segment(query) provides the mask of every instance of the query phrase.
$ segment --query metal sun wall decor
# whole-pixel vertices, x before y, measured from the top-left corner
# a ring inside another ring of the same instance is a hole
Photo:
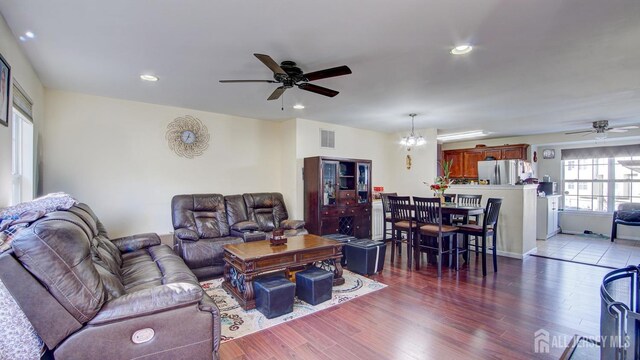
[[[206,126],[198,119],[187,114],[186,116],[177,118],[170,123],[167,128],[166,137],[170,148],[178,155],[182,157],[191,158],[202,155],[209,145],[210,135]]]

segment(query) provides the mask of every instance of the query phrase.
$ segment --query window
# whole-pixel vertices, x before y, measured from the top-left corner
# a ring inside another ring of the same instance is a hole
[[[13,85],[12,130],[12,190],[11,203],[15,204],[33,199],[34,191],[34,132],[32,120],[32,109],[33,103],[19,85],[15,81]]]
[[[584,158],[568,160],[563,160],[563,172],[564,210],[570,210],[612,212],[622,203],[640,203],[640,156],[619,156],[607,158]]]

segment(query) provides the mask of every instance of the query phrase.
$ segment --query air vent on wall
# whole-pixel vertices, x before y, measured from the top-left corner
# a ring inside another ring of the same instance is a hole
[[[330,148],[334,149],[335,147],[335,132],[333,131],[320,129],[321,145],[322,148]]]

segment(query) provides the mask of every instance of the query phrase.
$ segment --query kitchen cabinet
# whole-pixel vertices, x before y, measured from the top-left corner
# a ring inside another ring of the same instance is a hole
[[[371,205],[372,201],[371,172],[371,160],[365,160],[319,157],[304,158],[304,192],[306,229],[313,234],[322,235],[339,233],[354,236],[358,238],[371,238]]]
[[[527,160],[527,154],[528,144],[518,144],[514,145],[507,145],[490,147],[480,146],[474,148],[449,150],[443,151],[442,158],[446,161],[454,160],[451,167],[450,178],[456,178],[477,179],[478,175],[477,170],[477,162],[484,160],[488,157],[492,157],[496,160],[506,160],[510,159]]]
[[[539,240],[545,240],[559,233],[559,217],[558,210],[560,195],[550,195],[545,197],[539,197],[537,200],[536,233],[536,238]]]
[[[452,151],[444,151],[443,156],[444,160],[448,162],[451,161],[450,178],[459,178],[464,177],[463,172],[464,174],[463,157],[463,152],[454,150]]]
[[[478,171],[477,162],[486,159],[485,152],[482,150],[472,150],[470,151],[465,151],[463,154],[463,178],[478,178]]]

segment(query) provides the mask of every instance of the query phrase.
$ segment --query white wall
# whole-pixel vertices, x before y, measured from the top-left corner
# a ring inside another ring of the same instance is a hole
[[[303,162],[304,157],[323,156],[364,159],[372,160],[372,186],[384,186],[386,191],[392,191],[394,178],[392,163],[393,159],[390,149],[394,148],[393,137],[389,134],[302,119],[296,119],[296,156],[297,160],[296,175],[296,201],[293,207],[297,218],[302,218],[304,214],[304,186],[302,174]],[[320,148],[320,129],[335,131],[335,149]]]
[[[46,94],[46,126],[44,130],[44,163],[43,176],[45,192],[65,191],[91,206],[114,236],[150,231],[165,234],[172,231],[170,202],[173,195],[185,193],[215,193],[230,194],[248,192],[274,191],[283,193],[291,218],[303,219],[304,210],[302,165],[304,157],[321,156],[372,159],[372,185],[384,186],[386,190],[412,195],[424,195],[428,193],[423,181],[432,182],[436,172],[435,129],[421,131],[429,141],[429,146],[412,150],[414,168],[408,172],[404,167],[406,151],[397,144],[398,135],[365,130],[301,119],[279,122],[263,121],[173,107],[163,106],[47,89]],[[178,116],[194,115],[207,126],[211,136],[210,146],[202,156],[192,159],[181,158],[169,149],[165,139],[166,126]],[[320,128],[336,131],[336,149],[320,149]]]
[[[398,193],[400,196],[433,196],[433,192],[429,189],[429,185],[434,183],[438,166],[437,162],[438,156],[436,136],[437,136],[437,129],[421,129],[416,132],[420,134],[427,140],[426,146],[415,147],[408,151],[397,143],[407,133],[397,133],[392,135],[392,147],[390,151],[392,155],[391,168],[394,177],[390,188],[384,190]],[[411,169],[407,169],[406,164],[406,155],[408,154],[412,157],[412,164]]]
[[[246,192],[280,191],[282,187],[280,135],[280,123],[263,121],[173,107],[155,105],[52,90],[46,90],[46,118],[44,149],[44,192],[65,191],[91,206],[108,228],[112,237],[146,231],[165,233],[172,231],[170,202],[173,195],[186,193],[213,193],[232,194]],[[165,139],[166,126],[178,116],[191,115],[200,119],[207,127],[211,136],[209,147],[202,156],[192,159],[182,158],[170,150]]]
[[[41,127],[44,120],[44,89],[36,73],[28,60],[21,50],[5,20],[0,13],[0,53],[11,67],[11,73],[12,81],[17,83],[23,88],[34,103],[33,111],[34,119],[34,140],[38,139]],[[12,182],[11,171],[11,163],[12,143],[11,136],[12,122],[10,119],[8,127],[0,126],[0,208],[9,205],[11,197]]]

